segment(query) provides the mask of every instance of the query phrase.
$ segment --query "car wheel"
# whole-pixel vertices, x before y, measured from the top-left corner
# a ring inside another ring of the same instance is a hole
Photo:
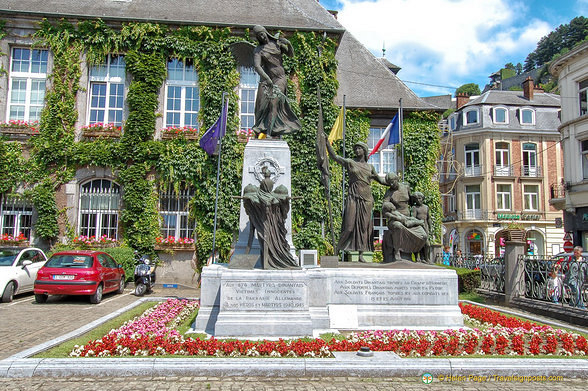
[[[117,293],[122,294],[124,292],[125,284],[125,280],[122,276],[119,285],[119,289],[118,287]]]
[[[100,283],[97,288],[94,294],[90,296],[90,301],[92,304],[96,304],[100,303],[102,299],[103,289],[102,285]]]
[[[2,302],[7,303],[12,301],[15,291],[16,287],[15,283],[12,281],[7,284],[7,285],[3,293],[2,298]]]
[[[135,290],[135,294],[138,296],[142,296],[146,293],[147,289],[146,285],[142,283],[138,283],[136,286]]]
[[[48,298],[48,295],[42,294],[35,294],[35,300],[36,302],[41,304],[46,302]]]

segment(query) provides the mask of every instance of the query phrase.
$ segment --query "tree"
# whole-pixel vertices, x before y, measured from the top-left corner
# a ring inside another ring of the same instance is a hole
[[[571,20],[569,24],[561,25],[553,31],[540,39],[535,50],[529,54],[525,60],[524,71],[527,72],[540,67],[550,62],[554,55],[558,54],[564,50],[568,50],[572,48],[578,43],[586,39],[588,35],[588,18],[580,16]]]
[[[480,95],[481,93],[480,89],[478,85],[474,83],[470,83],[460,86],[456,91],[456,95],[459,94],[463,93],[469,96],[476,95]]]

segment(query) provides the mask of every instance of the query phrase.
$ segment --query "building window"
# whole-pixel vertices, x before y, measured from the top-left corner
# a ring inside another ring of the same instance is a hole
[[[470,109],[464,113],[464,125],[469,125],[476,124],[479,122],[478,115],[478,110],[476,109]]]
[[[194,195],[193,189],[185,189],[176,191],[171,187],[169,189],[160,191],[159,196],[159,212],[162,220],[160,231],[163,238],[174,237],[175,239],[186,238],[192,238],[195,223],[189,216],[189,201]]]
[[[373,213],[373,237],[374,243],[377,241],[382,242],[384,233],[388,228],[386,224],[386,219],[381,215],[380,211],[374,210]]]
[[[91,236],[97,237],[106,236],[113,239],[118,239],[118,222],[120,207],[120,186],[112,181],[105,179],[94,179],[83,184],[80,188],[79,234],[90,237]]]
[[[2,195],[0,204],[1,226],[1,233],[4,235],[9,235],[13,237],[17,237],[21,234],[29,240],[31,239],[32,215],[32,204],[28,201],[20,198]]]
[[[125,65],[124,56],[120,55],[108,55],[105,63],[90,67],[90,85],[89,124],[104,123],[114,124],[116,126],[122,126],[124,103]]]
[[[520,109],[520,123],[524,125],[534,125],[535,123],[535,114],[534,110],[530,109]]]
[[[480,158],[479,144],[475,143],[465,145],[465,176],[477,176],[481,175]]]
[[[539,185],[523,185],[524,211],[538,211],[539,209],[538,199],[539,199]]]
[[[511,184],[497,184],[497,210],[511,210]]]
[[[47,73],[48,51],[39,49],[19,48],[14,47],[11,52],[10,76],[8,98],[8,119],[34,122],[39,120],[44,103]]]
[[[397,172],[396,157],[396,152],[395,145],[389,145],[378,152],[370,156],[368,160],[368,163],[372,164],[378,174],[383,175],[390,172]],[[377,128],[375,127],[370,129],[368,140],[368,146],[370,151],[374,148],[385,130],[385,128]]]
[[[497,108],[493,108],[493,122],[496,124],[508,124],[509,120],[508,115],[508,111],[506,108],[498,107]]]
[[[465,187],[466,197],[466,213],[465,215],[466,219],[480,219],[482,214],[481,211],[481,198],[480,185],[470,185]]]
[[[580,116],[584,115],[588,113],[588,79],[584,80],[579,83],[579,108]]]
[[[198,115],[200,107],[200,102],[198,80],[198,76],[196,71],[192,65],[176,59],[170,59],[167,65],[168,74],[166,82],[165,115],[165,127],[182,127],[199,128]]]
[[[581,156],[582,163],[583,179],[588,179],[588,140],[584,140],[582,141],[581,142],[581,150],[582,158]]]
[[[239,93],[240,103],[239,107],[240,123],[240,129],[247,131],[253,128],[255,121],[255,110],[254,112],[256,95],[259,81],[259,76],[253,67],[240,67],[240,80]]]
[[[454,187],[448,197],[448,212],[451,213],[456,211],[456,191]]]
[[[523,160],[522,175],[524,176],[535,177],[539,176],[539,168],[537,164],[537,145],[533,143],[523,143]]]
[[[510,161],[509,144],[505,142],[497,142],[495,146],[495,156],[496,160],[495,175],[498,176],[511,176],[512,174],[510,166]]]
[[[453,115],[449,118],[450,130],[455,130],[456,128],[456,117],[457,116]]]

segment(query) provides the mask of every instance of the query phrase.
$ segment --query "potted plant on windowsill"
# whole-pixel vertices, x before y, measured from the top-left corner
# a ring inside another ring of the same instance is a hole
[[[21,233],[19,233],[19,235],[15,237],[11,235],[6,234],[0,235],[0,245],[5,246],[9,246],[26,247],[30,244],[29,243],[28,239]]]
[[[525,228],[521,223],[516,221],[512,221],[507,224],[505,230],[507,233],[507,240],[511,241],[520,242],[524,242],[526,234]]]
[[[111,123],[96,123],[81,127],[82,136],[86,138],[120,138],[122,126],[116,126]]]
[[[31,122],[19,120],[9,120],[8,122],[0,123],[0,133],[8,136],[25,137],[31,136],[39,133],[38,128],[38,121]]]
[[[182,138],[189,140],[195,140],[199,138],[199,129],[197,128],[187,126],[181,127],[171,126],[161,130],[161,138],[165,140],[165,139],[169,139]]]
[[[161,237],[156,238],[155,250],[195,250],[195,244],[194,239],[190,238],[181,238],[183,237],[178,238],[171,236],[165,237],[167,238]]]
[[[243,143],[246,144],[251,137],[255,138],[255,135],[252,129],[240,129],[236,131],[237,140],[239,143]]]
[[[116,239],[108,237],[107,235],[103,235],[100,237],[80,235],[81,236],[74,237],[72,241],[73,244],[80,247],[84,249],[101,248],[107,248],[116,247],[120,244]]]

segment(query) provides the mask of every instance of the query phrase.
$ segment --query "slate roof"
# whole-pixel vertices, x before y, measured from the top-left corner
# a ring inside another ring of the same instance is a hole
[[[411,90],[391,71],[381,62],[350,33],[346,31],[343,35],[336,56],[338,63],[337,78],[340,84],[335,101],[337,105],[342,105],[344,94],[346,107],[351,108],[382,109],[389,109],[398,108],[401,97],[403,109],[412,110],[432,110],[439,109],[422,100]]]
[[[149,21],[162,23],[229,26],[251,26],[257,24],[263,25],[270,29],[279,28],[283,30],[327,30],[343,32],[343,27],[332,15],[315,0],[1,0],[0,11],[32,16],[49,17],[101,18],[105,20],[138,21]]]
[[[533,99],[529,100],[525,98],[522,91],[511,91],[489,90],[478,97],[468,102],[464,107],[475,105],[485,104],[494,105],[498,104],[522,106],[544,106],[561,107],[560,96],[555,94],[540,92],[535,91]]]
[[[456,102],[452,100],[452,96],[451,94],[448,94],[444,95],[425,97],[421,97],[424,101],[430,104],[438,107],[441,109],[446,110],[451,108],[455,109],[456,103]]]

